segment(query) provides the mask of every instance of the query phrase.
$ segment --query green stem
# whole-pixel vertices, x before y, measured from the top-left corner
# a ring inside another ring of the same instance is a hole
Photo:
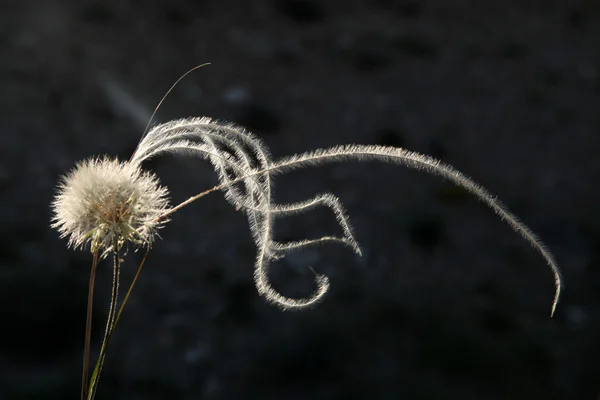
[[[114,263],[113,274],[113,280],[110,305],[105,331],[100,354],[97,361],[95,370],[92,376],[92,381],[88,395],[88,400],[92,400],[94,399],[101,370],[104,362],[105,354],[105,349],[107,345],[108,339],[112,332],[113,331],[116,319],[116,312],[118,300],[118,293],[120,278],[120,261],[118,252],[116,250],[113,254]]]
[[[113,333],[119,321],[125,306],[129,298],[133,288],[136,283],[149,254],[150,248],[148,248],[141,262],[129,288],[123,300],[114,320],[111,331],[105,336],[98,359],[91,377],[90,390],[90,395],[87,400],[93,400],[94,398],[100,373],[102,366],[102,361],[105,356],[107,347]]]

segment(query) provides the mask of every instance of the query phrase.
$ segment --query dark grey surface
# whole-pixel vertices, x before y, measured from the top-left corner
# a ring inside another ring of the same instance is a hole
[[[399,145],[441,158],[485,185],[536,231],[556,255],[568,284],[554,320],[548,317],[553,293],[552,278],[541,257],[480,203],[437,178],[394,166],[342,164],[277,177],[276,201],[300,200],[330,190],[344,201],[366,256],[356,260],[348,249],[329,246],[300,253],[275,265],[271,274],[277,288],[289,295],[307,294],[313,289],[309,265],[331,277],[332,290],[321,305],[300,313],[284,313],[259,298],[252,281],[254,249],[245,221],[217,193],[182,210],[162,232],[110,348],[98,399],[596,399],[600,394],[600,231],[599,198],[600,10],[594,1],[510,1],[491,3],[468,1],[193,1],[137,2],[23,0],[0,5],[0,299],[0,399],[73,399],[78,397],[87,282],[91,255],[69,251],[48,226],[49,206],[57,179],[79,159],[103,153],[128,158],[140,137],[146,116],[180,73],[201,62],[213,63],[183,81],[158,113],[157,123],[180,117],[205,115],[239,122],[261,136],[277,157],[318,147],[347,143]],[[212,186],[217,180],[207,164],[199,160],[164,157],[150,163],[178,201]],[[334,219],[326,210],[278,222],[278,237],[292,239],[337,232]],[[95,351],[99,345],[110,282],[109,266],[101,268],[96,306]],[[127,258],[127,280],[140,257],[138,253]]]

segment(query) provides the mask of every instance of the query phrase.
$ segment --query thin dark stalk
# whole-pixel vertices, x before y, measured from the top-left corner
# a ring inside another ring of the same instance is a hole
[[[225,184],[218,185],[213,187],[214,188],[209,189],[189,198],[178,205],[170,209],[158,217],[156,220],[160,220],[177,211],[180,209],[206,195],[226,187],[241,180],[241,177]]]
[[[93,252],[93,259],[89,282],[88,294],[87,313],[86,318],[85,339],[83,360],[82,377],[81,400],[85,400],[87,396],[88,386],[91,338],[91,331],[92,317],[94,292],[95,278],[98,261],[98,251]]]
[[[129,288],[114,319],[111,331],[105,336],[97,362],[91,378],[90,393],[88,400],[93,400],[97,389],[97,385],[107,347],[113,333],[120,319],[122,313],[131,293],[133,288],[137,281],[143,267],[149,254],[150,248],[148,248],[141,262]]]
[[[106,325],[105,332],[100,352],[92,378],[92,384],[89,391],[88,400],[94,400],[97,384],[104,361],[105,355],[105,351],[103,351],[106,347],[108,339],[114,329],[118,299],[118,294],[120,278],[120,260],[118,252],[116,250],[113,254],[114,263],[113,272],[113,279],[109,312]]]
[[[142,139],[148,133],[150,126],[158,110],[169,95],[179,82],[192,72],[202,67],[210,65],[210,63],[203,63],[192,68],[179,77],[175,82],[168,90],[155,108],[152,114],[147,123],[142,135]],[[135,154],[135,150],[129,160],[130,162],[133,157]]]

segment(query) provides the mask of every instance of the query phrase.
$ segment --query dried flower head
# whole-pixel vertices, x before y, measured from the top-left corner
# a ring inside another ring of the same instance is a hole
[[[63,177],[52,205],[53,214],[52,227],[58,229],[62,237],[69,237],[69,246],[76,248],[84,248],[89,244],[92,252],[99,251],[103,257],[110,252],[118,250],[128,242],[136,246],[151,245],[158,230],[165,221],[161,216],[168,210],[168,190],[159,184],[158,178],[152,173],[140,169],[139,165],[108,158],[94,158],[78,163],[72,171]]]

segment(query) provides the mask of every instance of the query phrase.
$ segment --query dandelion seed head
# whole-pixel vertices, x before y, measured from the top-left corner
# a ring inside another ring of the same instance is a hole
[[[169,208],[167,188],[160,185],[158,178],[153,173],[141,170],[139,165],[104,157],[89,159],[78,163],[75,168],[62,178],[52,205],[52,227],[57,229],[63,237],[69,237],[69,246],[75,248],[85,248],[89,246],[92,252],[98,251],[104,256],[112,251],[119,250],[124,244],[131,244],[135,246],[149,245],[154,241],[158,229],[167,221],[160,218]]]

